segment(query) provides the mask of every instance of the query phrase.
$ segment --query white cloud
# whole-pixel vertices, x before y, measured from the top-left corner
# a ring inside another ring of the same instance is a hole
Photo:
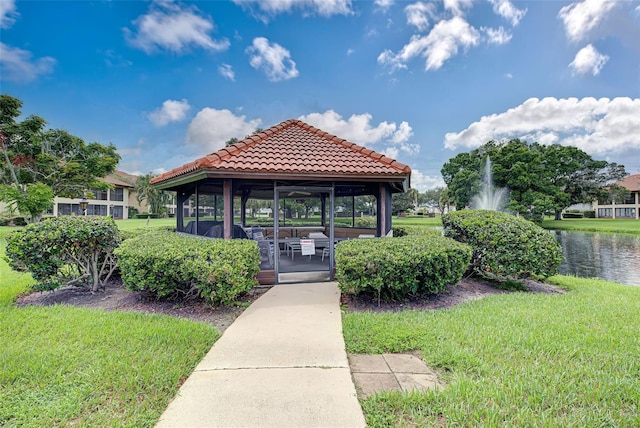
[[[486,41],[490,44],[496,44],[500,45],[508,43],[512,39],[512,34],[506,30],[501,25],[498,29],[486,27],[481,27],[481,31],[485,34]]]
[[[386,11],[393,5],[394,1],[395,0],[374,0],[374,4],[379,8],[384,11]]]
[[[589,44],[577,53],[574,60],[569,65],[575,74],[583,75],[590,74],[597,76],[603,67],[609,59],[608,55],[603,55],[594,48],[593,45]]]
[[[569,40],[575,42],[583,40],[590,32],[599,26],[610,11],[619,3],[625,3],[605,0],[582,0],[584,1],[575,2],[563,7],[559,12],[559,16],[564,23],[567,36]]]
[[[611,99],[605,98],[597,99],[589,97],[581,99],[574,98],[560,99],[550,97],[545,99],[530,98],[520,105],[505,112],[483,117],[459,133],[448,133],[445,137],[445,147],[450,149],[463,148],[476,148],[491,140],[518,138],[541,142],[575,146],[592,155],[601,155],[631,149],[640,149],[640,100],[623,97]]]
[[[403,143],[409,140],[413,136],[413,132],[411,126],[409,126],[408,122],[404,121],[401,123],[391,139],[392,142],[398,144]]]
[[[397,159],[400,153],[399,149],[397,147],[393,146],[389,146],[380,152],[382,154],[392,159]]]
[[[389,67],[393,71],[401,68],[405,68],[408,61],[417,56],[422,56],[426,59],[425,70],[437,70],[448,60],[457,54],[460,48],[466,49],[479,43],[480,33],[461,17],[456,16],[449,20],[444,20],[435,25],[427,36],[414,35],[408,44],[403,47],[399,53],[395,55],[391,50],[386,50],[378,56],[378,62]]]
[[[177,122],[185,119],[187,113],[191,107],[186,99],[180,101],[174,100],[168,100],[164,101],[161,107],[148,114],[149,120],[158,126],[163,126],[171,122]]]
[[[201,16],[198,8],[165,1],[158,0],[152,3],[148,13],[137,18],[133,23],[137,30],[136,34],[127,28],[123,29],[126,39],[131,45],[140,49],[149,54],[161,50],[166,50],[180,54],[193,47],[197,47],[215,51],[225,51],[229,46],[228,39],[214,40],[209,34],[214,28],[213,22],[210,18]]]
[[[446,185],[443,180],[441,176],[434,177],[425,175],[420,171],[412,168],[411,179],[411,187],[416,189],[422,193],[427,190],[432,189],[438,187],[445,187]]]
[[[277,43],[270,43],[269,40],[263,37],[258,37],[253,40],[253,45],[247,48],[246,52],[251,55],[250,60],[250,65],[256,69],[261,70],[266,74],[269,80],[273,82],[290,79],[297,77],[299,73],[296,67],[296,63],[291,59],[289,51]]]
[[[497,14],[510,22],[513,27],[517,26],[526,13],[528,9],[519,9],[514,6],[509,0],[489,0],[493,7],[493,11]]]
[[[202,147],[211,153],[224,147],[226,141],[232,138],[236,138],[241,139],[250,134],[261,124],[261,119],[256,119],[247,121],[245,115],[237,116],[227,109],[219,110],[207,107],[201,110],[191,122],[188,127],[187,134],[187,143],[191,145]]]
[[[429,20],[435,17],[435,3],[431,3],[417,2],[418,3],[411,4],[405,7],[405,12],[407,19],[407,23],[415,27],[420,31],[425,31],[429,26]]]
[[[233,0],[235,4],[251,8],[254,6],[258,9],[258,18],[265,20],[270,16],[274,16],[281,13],[291,12],[295,9],[300,9],[305,16],[315,14],[326,17],[334,15],[347,15],[352,13],[351,6],[351,0],[251,0]]]
[[[19,83],[24,83],[35,80],[39,76],[51,73],[56,63],[55,59],[51,57],[44,57],[34,60],[30,51],[24,50],[16,47],[12,47],[0,42],[0,56],[1,80],[18,82]]]
[[[464,16],[464,9],[472,6],[472,0],[443,0],[444,8],[452,12],[456,16]]]
[[[347,49],[347,53],[346,51],[347,56],[351,56],[354,52],[355,54],[355,50],[351,48]]]
[[[235,81],[235,74],[233,69],[231,65],[227,64],[223,64],[218,67],[218,70],[219,74],[228,79],[232,81]]]
[[[15,0],[0,0],[0,28],[7,29],[13,25],[18,14],[16,10]]]
[[[325,131],[364,146],[369,146],[380,144],[387,145],[383,149],[379,149],[380,153],[395,159],[401,153],[414,154],[418,152],[420,147],[417,145],[409,144],[408,140],[413,136],[413,130],[406,120],[398,125],[394,122],[390,123],[384,121],[375,126],[371,123],[373,115],[366,113],[353,115],[346,120],[332,109],[322,113],[313,113],[299,118],[299,119]]]

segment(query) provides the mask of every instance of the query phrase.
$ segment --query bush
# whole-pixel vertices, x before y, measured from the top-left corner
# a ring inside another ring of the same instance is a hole
[[[568,219],[583,218],[583,213],[581,212],[571,212],[567,211],[563,213],[562,217]]]
[[[107,217],[63,216],[32,224],[7,236],[7,258],[12,268],[16,270],[29,271],[37,282],[35,289],[54,289],[64,285],[72,285],[89,286],[92,291],[103,288],[116,268],[113,250],[120,242],[118,230],[113,220]]]
[[[394,227],[392,228],[393,232],[393,237],[402,237],[407,235],[408,234],[406,229],[402,227]]]
[[[355,227],[358,228],[369,228],[374,229],[377,227],[376,218],[374,217],[356,217],[355,220]]]
[[[440,235],[433,234],[420,236],[408,236],[397,238],[359,239],[340,242],[336,248],[336,277],[343,292],[350,294],[359,294],[365,292],[374,292],[379,299],[402,299],[417,293],[438,293],[449,285],[458,283],[467,268],[471,257],[471,248]]]
[[[442,219],[445,235],[461,242],[469,244],[473,249],[473,256],[471,266],[475,273],[484,276],[502,278],[524,278],[534,275],[546,277],[556,274],[562,259],[562,251],[560,245],[549,232],[529,221],[522,218],[499,212],[483,210],[465,210],[445,214]]]
[[[155,231],[137,237],[125,240],[116,251],[121,275],[126,288],[133,291],[143,291],[160,298],[178,298],[201,297],[214,304],[229,304],[240,294],[246,292],[257,284],[256,276],[259,271],[260,253],[256,242],[249,240],[234,240],[208,239],[162,231]]]
[[[584,218],[596,218],[596,214],[595,210],[586,210],[582,212]]]

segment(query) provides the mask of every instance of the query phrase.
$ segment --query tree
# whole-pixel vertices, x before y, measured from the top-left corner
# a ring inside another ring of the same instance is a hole
[[[441,215],[447,212],[449,200],[448,196],[447,187],[437,187],[432,189],[426,190],[421,196],[421,201],[431,207],[436,207]]]
[[[140,203],[146,200],[151,214],[164,214],[166,210],[166,205],[170,203],[172,199],[171,193],[161,190],[150,184],[150,180],[155,176],[150,173],[138,178],[135,185],[136,199]]]
[[[603,193],[603,188],[608,184],[625,176],[624,166],[592,159],[588,154],[577,148],[573,147],[554,145],[547,146],[536,143],[528,143],[516,139],[503,143],[491,141],[471,152],[459,154],[444,165],[441,171],[449,190],[449,195],[459,210],[469,206],[472,198],[479,191],[485,158],[489,156],[493,164],[493,178],[495,186],[508,188],[510,192],[508,209],[529,219],[540,221],[545,213],[554,213],[556,219],[560,219],[562,210],[573,204],[591,202]]]
[[[24,192],[15,186],[0,186],[0,200],[7,201],[11,209],[16,209],[22,213],[28,213],[32,222],[36,222],[40,220],[42,213],[48,210],[52,207],[54,195],[52,189],[48,186],[42,183],[31,183],[26,185]]]
[[[393,194],[392,199],[392,214],[396,215],[402,212],[410,211],[415,209],[416,205],[418,191],[415,189],[409,189],[409,191],[403,193],[399,193]]]
[[[48,194],[73,198],[81,197],[90,189],[106,190],[111,186],[101,179],[114,171],[120,159],[115,146],[96,143],[85,144],[83,140],[59,129],[45,129],[46,121],[41,117],[32,115],[21,121],[16,121],[21,113],[22,101],[3,93],[0,97],[0,184],[3,188],[3,200],[11,205],[26,207],[26,201],[33,211],[29,211],[34,222],[44,210],[37,213],[38,206],[47,206],[43,198]],[[41,186],[32,187],[29,192],[29,186],[37,183]],[[45,191],[43,186],[48,187],[52,192]],[[52,195],[49,202],[53,200]]]

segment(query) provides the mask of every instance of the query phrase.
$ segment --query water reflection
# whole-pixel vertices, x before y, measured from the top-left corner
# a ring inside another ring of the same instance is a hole
[[[640,286],[640,237],[625,235],[593,234],[559,231],[553,231],[553,235],[562,244],[564,259],[559,269],[561,274],[572,275],[580,277],[595,277],[624,284]]]

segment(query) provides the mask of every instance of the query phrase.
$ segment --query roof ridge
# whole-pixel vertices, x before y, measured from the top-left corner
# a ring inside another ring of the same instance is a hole
[[[216,151],[206,156],[207,158],[212,155],[217,155],[222,161],[232,155],[235,155],[250,148],[267,139],[278,132],[288,128],[293,124],[291,122],[296,119],[292,119],[287,121],[279,123],[259,132],[251,134],[239,141]],[[218,153],[226,149],[227,154],[221,157]]]

